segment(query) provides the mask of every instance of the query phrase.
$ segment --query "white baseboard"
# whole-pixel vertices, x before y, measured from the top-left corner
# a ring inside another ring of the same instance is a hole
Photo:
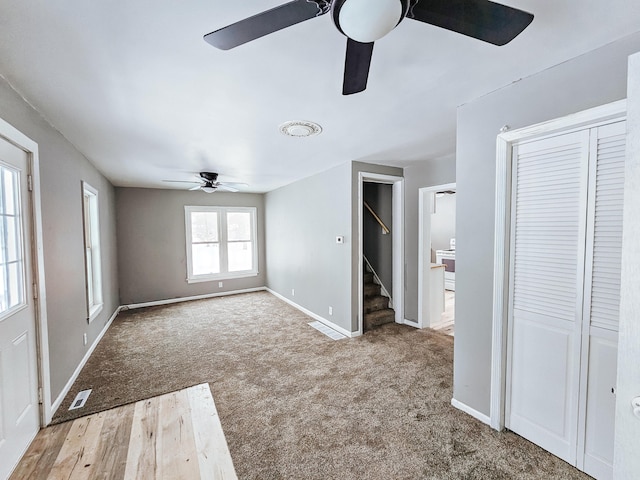
[[[322,317],[299,305],[289,299],[274,291],[268,288],[266,288],[267,291],[281,300],[287,303],[302,312],[314,319],[322,323],[336,331],[348,337],[353,337],[358,336],[358,332],[351,332]]]
[[[491,422],[490,417],[486,415],[481,413],[465,404],[457,400],[452,398],[451,402],[452,406],[470,415],[480,421],[490,426]]]
[[[79,364],[59,395],[53,403],[51,407],[51,416],[53,417],[74,383],[93,352],[104,335],[118,314],[124,307],[121,306],[116,308],[116,309],[92,344],[87,351]]]
[[[145,302],[125,305],[121,307],[121,310],[125,310],[164,305],[189,301],[225,296],[268,290],[266,287],[256,287],[247,289],[212,293],[186,297],[174,298],[155,301]]]

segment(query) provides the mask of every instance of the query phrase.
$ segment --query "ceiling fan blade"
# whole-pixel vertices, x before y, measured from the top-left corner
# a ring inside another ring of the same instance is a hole
[[[328,8],[321,8],[315,1],[301,0],[295,0],[250,17],[205,35],[204,40],[218,49],[228,50],[274,32],[327,13]]]
[[[228,184],[224,183],[220,183],[216,186],[219,190],[223,190],[231,192],[238,192],[239,190],[237,188],[233,187]]]
[[[486,0],[419,0],[409,11],[406,17],[469,36],[496,45],[501,46],[511,41],[527,27],[532,21],[534,16],[527,12]]]
[[[195,186],[189,189],[189,191],[194,191],[199,190],[201,189],[201,185],[196,185],[198,186]]]
[[[163,182],[172,183],[187,183],[191,184],[200,183],[197,181],[186,181],[168,180],[162,180]]]
[[[220,190],[228,192],[235,192],[233,193],[240,191],[236,188],[230,187],[230,186],[223,183],[219,183],[216,187],[219,191]]]
[[[363,92],[366,88],[374,43],[361,43],[348,38],[346,51],[344,75],[343,86],[343,95],[348,95]]]

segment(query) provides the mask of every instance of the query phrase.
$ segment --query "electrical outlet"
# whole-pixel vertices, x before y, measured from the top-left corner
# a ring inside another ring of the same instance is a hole
[[[295,289],[292,289],[291,291],[291,295],[294,296],[295,296]]]
[[[83,336],[83,345],[86,346],[88,342],[88,338],[86,333],[84,333]]]
[[[222,288],[223,287],[223,283],[221,280],[218,284],[219,288]]]
[[[332,306],[329,306],[329,315],[331,316],[333,314],[333,310]]]

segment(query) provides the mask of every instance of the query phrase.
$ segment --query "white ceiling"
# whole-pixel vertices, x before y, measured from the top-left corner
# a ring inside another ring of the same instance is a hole
[[[184,188],[190,185],[166,183],[162,180],[189,180],[195,172],[206,170],[220,172],[220,180],[249,183],[245,191],[265,192],[350,160],[402,166],[455,153],[456,107],[517,80],[640,30],[640,0],[507,0],[500,2],[535,14],[531,26],[507,46],[498,47],[412,20],[405,20],[386,37],[376,42],[367,91],[351,96],[341,96],[342,72],[346,40],[335,28],[328,14],[228,51],[220,51],[203,42],[202,35],[285,2],[281,0],[192,0],[188,1],[128,0],[93,1],[81,0],[0,0],[0,73],[117,186]],[[311,120],[323,125],[321,135],[304,139],[281,136],[277,126],[288,120]]]

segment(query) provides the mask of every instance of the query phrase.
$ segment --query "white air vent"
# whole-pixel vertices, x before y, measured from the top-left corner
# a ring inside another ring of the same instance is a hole
[[[279,128],[282,134],[289,136],[296,137],[304,137],[313,136],[318,134],[322,132],[321,126],[313,122],[305,121],[288,121],[279,126]]]
[[[338,340],[343,339],[347,337],[318,321],[310,322],[307,324],[334,340]]]
[[[80,391],[76,396],[74,400],[69,408],[69,410],[73,410],[78,409],[84,407],[85,404],[92,390],[88,389],[89,390]]]

